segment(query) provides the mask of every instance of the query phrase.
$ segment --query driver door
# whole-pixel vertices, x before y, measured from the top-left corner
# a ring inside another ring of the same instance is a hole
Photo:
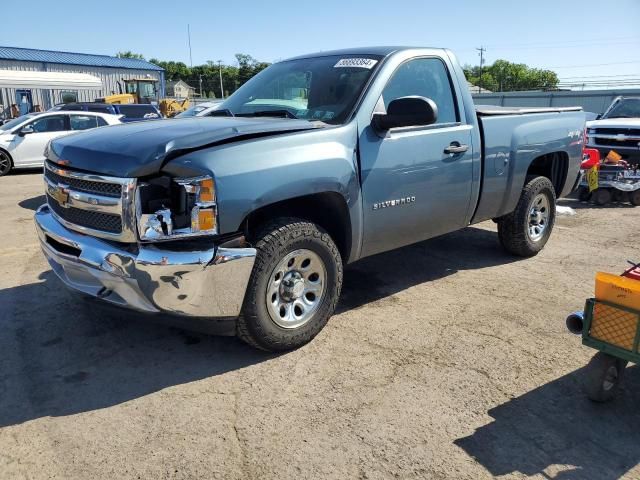
[[[361,159],[364,214],[364,238],[361,255],[371,255],[414,243],[462,228],[467,224],[472,185],[473,152],[472,143],[472,127],[462,122],[446,64],[437,57],[412,58],[398,67],[384,88],[376,110],[384,114],[390,102],[396,99],[409,96],[427,97],[434,101],[438,110],[436,122],[430,125],[399,128],[392,128],[384,133],[376,132],[371,125],[364,131],[367,141],[361,141]],[[451,153],[454,146],[456,153]]]
[[[53,139],[69,132],[68,120],[67,115],[59,114],[61,115],[49,115],[38,118],[22,126],[19,130],[15,132],[14,143],[15,145],[12,154],[16,166],[40,166],[44,161],[44,151],[48,142]],[[34,129],[33,133],[20,134],[20,131],[26,127],[30,127]]]

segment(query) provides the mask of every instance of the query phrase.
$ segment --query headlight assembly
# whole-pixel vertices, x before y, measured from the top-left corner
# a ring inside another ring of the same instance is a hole
[[[164,241],[182,238],[217,234],[217,210],[215,184],[212,177],[207,175],[193,178],[175,178],[161,177],[139,185],[137,194],[138,222],[139,237],[143,241]]]

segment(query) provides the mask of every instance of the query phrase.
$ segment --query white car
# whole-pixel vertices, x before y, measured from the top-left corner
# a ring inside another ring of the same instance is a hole
[[[29,114],[14,119],[0,126],[0,176],[6,175],[13,169],[38,167],[43,165],[45,148],[48,142],[55,138],[76,132],[103,126],[118,124],[122,123],[119,116],[94,112],[74,111],[67,111],[63,112],[49,112]]]

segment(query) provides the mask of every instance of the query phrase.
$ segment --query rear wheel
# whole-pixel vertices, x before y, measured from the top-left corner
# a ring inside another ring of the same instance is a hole
[[[598,188],[593,192],[591,197],[593,201],[596,205],[603,206],[611,202],[612,198],[612,194],[610,190],[605,188]]]
[[[584,385],[587,395],[592,401],[599,402],[605,402],[614,398],[620,386],[624,373],[627,362],[599,351],[592,359],[587,367],[587,374]]]
[[[629,193],[629,202],[635,206],[640,206],[640,189]]]
[[[515,255],[526,257],[535,255],[545,247],[554,225],[556,212],[556,200],[554,188],[549,179],[545,177],[527,177],[527,182],[524,187],[519,201],[514,211],[498,220],[498,233],[501,244],[506,250]]]
[[[6,152],[0,149],[0,177],[5,175],[9,173],[13,166],[12,157]]]
[[[307,343],[319,333],[335,310],[342,286],[342,263],[339,251],[328,233],[315,224],[293,218],[281,218],[263,228],[256,238],[257,257],[247,290],[242,314],[238,321],[237,333],[240,338],[254,347],[270,351],[281,351],[297,348]]]

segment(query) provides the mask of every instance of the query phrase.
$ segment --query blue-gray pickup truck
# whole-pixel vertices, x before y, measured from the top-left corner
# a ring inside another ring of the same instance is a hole
[[[287,350],[308,342],[324,327],[339,301],[345,265],[368,256],[451,232],[491,218],[497,222],[500,244],[513,255],[533,256],[545,246],[554,225],[556,200],[576,187],[583,147],[585,116],[579,108],[513,109],[474,106],[463,72],[450,50],[426,48],[378,47],[362,48],[307,55],[275,63],[246,83],[207,118],[176,119],[108,127],[55,140],[47,147],[44,175],[47,203],[36,212],[35,221],[44,254],[58,277],[74,290],[136,311],[174,314],[190,325],[194,319],[232,331],[251,345],[267,350]]]

